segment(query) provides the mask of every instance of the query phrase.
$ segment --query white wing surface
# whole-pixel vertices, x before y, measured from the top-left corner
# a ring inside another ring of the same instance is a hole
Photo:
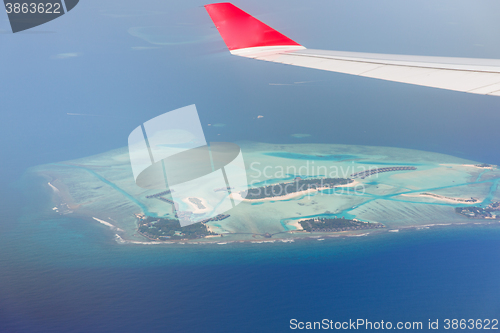
[[[230,51],[233,55],[298,66],[392,81],[477,94],[500,96],[500,60],[494,59],[461,58],[362,53],[318,50],[308,49],[266,25],[230,3],[218,3],[205,6],[214,23]]]

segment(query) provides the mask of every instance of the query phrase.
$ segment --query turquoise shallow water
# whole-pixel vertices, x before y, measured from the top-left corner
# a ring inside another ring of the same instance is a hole
[[[110,186],[124,196],[129,200],[133,202],[140,207],[141,210],[145,213],[150,216],[156,217],[157,215],[153,213],[149,212],[148,208],[138,200],[126,192],[124,191],[115,184],[106,179],[94,171],[88,168],[76,166],[74,166],[66,164],[52,163],[52,165],[61,166],[80,169],[90,173],[91,174],[102,182]]]

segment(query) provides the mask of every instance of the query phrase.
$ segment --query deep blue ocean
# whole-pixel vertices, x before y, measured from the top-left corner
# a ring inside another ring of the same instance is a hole
[[[118,245],[107,227],[71,216],[54,217],[49,190],[43,180],[22,176],[28,167],[89,156],[126,146],[128,136],[135,127],[156,116],[187,105],[196,104],[207,141],[251,141],[288,144],[323,143],[398,147],[437,152],[486,163],[500,164],[499,146],[500,98],[434,89],[231,57],[202,6],[208,1],[112,0],[85,0],[63,17],[26,33],[12,34],[6,16],[0,18],[0,124],[0,333],[71,332],[290,332],[290,321],[352,320],[422,322],[439,320],[441,333],[445,319],[500,319],[500,225],[448,227],[324,241],[309,240],[296,243],[156,246]],[[305,2],[296,0],[258,1],[240,0],[236,4],[309,48],[365,52],[487,58],[500,59],[498,1],[430,0],[407,2],[392,0],[329,1]]]

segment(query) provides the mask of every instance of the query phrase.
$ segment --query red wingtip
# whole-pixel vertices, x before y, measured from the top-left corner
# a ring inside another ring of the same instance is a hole
[[[277,46],[288,45],[299,46],[301,45],[263,23],[237,7],[230,3],[217,3],[213,4],[205,5],[207,11],[214,23],[229,50],[235,50],[245,48],[265,46]]]

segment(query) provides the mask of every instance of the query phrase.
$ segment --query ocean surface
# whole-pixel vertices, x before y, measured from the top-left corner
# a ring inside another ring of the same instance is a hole
[[[429,320],[498,318],[500,313],[500,288],[497,280],[500,275],[500,225],[447,227],[323,241],[305,240],[292,243],[143,246],[139,245],[117,245],[110,229],[87,220],[69,217],[49,219],[50,199],[40,180],[23,178],[27,202],[31,202],[0,236],[2,247],[0,255],[0,332],[290,332],[290,320],[311,321],[331,320],[340,322],[361,319],[377,322],[423,322],[425,329]]]

